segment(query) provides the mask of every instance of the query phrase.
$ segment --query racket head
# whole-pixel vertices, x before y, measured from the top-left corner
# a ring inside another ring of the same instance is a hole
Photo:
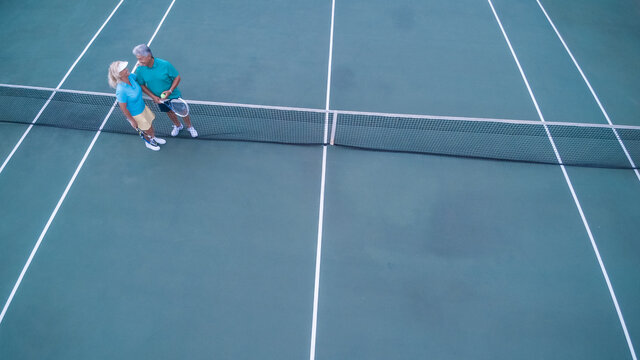
[[[175,98],[177,99],[172,99],[167,102],[167,104],[173,111],[177,115],[181,117],[186,117],[189,113],[189,108],[187,103],[181,98]]]

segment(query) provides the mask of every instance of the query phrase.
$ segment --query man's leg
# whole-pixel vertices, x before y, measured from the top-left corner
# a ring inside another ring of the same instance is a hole
[[[176,127],[180,127],[181,125],[180,121],[178,119],[176,114],[172,111],[168,111],[167,114],[170,119],[172,122]],[[189,125],[187,126],[190,126],[190,122]]]
[[[172,111],[167,112],[167,114],[174,124],[174,128],[172,131],[171,135],[173,136],[177,136],[178,132],[182,129],[182,125],[178,119],[176,114]],[[192,137],[194,138],[198,136],[198,134],[196,130],[192,126],[189,115],[188,114],[185,118],[184,116],[184,122],[187,127],[187,129]]]
[[[192,125],[190,119],[190,115],[186,115],[188,116],[184,117],[184,123],[187,127],[188,128],[192,127]],[[175,114],[174,115],[175,117]]]

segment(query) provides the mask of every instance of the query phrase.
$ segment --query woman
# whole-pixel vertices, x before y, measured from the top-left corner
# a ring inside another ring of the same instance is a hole
[[[140,85],[137,83],[135,74],[131,74],[127,68],[128,62],[124,61],[116,61],[110,64],[108,80],[110,86],[116,89],[116,98],[123,113],[133,128],[142,130],[146,139],[145,143],[147,148],[156,151],[160,149],[159,144],[161,145],[167,142],[163,139],[155,137],[155,132],[152,125],[155,116],[151,110],[146,106],[142,97],[142,91]]]

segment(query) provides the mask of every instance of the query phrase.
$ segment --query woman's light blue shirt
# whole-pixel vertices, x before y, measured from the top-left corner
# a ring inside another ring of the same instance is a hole
[[[132,116],[135,116],[140,114],[144,111],[145,105],[142,95],[142,91],[140,85],[137,83],[135,74],[130,74],[128,78],[131,84],[131,86],[123,82],[118,82],[116,89],[116,98],[118,102],[122,103],[126,103],[126,106]]]

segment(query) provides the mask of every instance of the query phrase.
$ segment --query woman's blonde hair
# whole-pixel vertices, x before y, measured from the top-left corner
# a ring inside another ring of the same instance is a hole
[[[110,64],[109,68],[108,77],[108,81],[109,85],[113,88],[116,88],[120,78],[118,68],[121,66],[119,65],[126,62],[122,61],[115,61]]]

